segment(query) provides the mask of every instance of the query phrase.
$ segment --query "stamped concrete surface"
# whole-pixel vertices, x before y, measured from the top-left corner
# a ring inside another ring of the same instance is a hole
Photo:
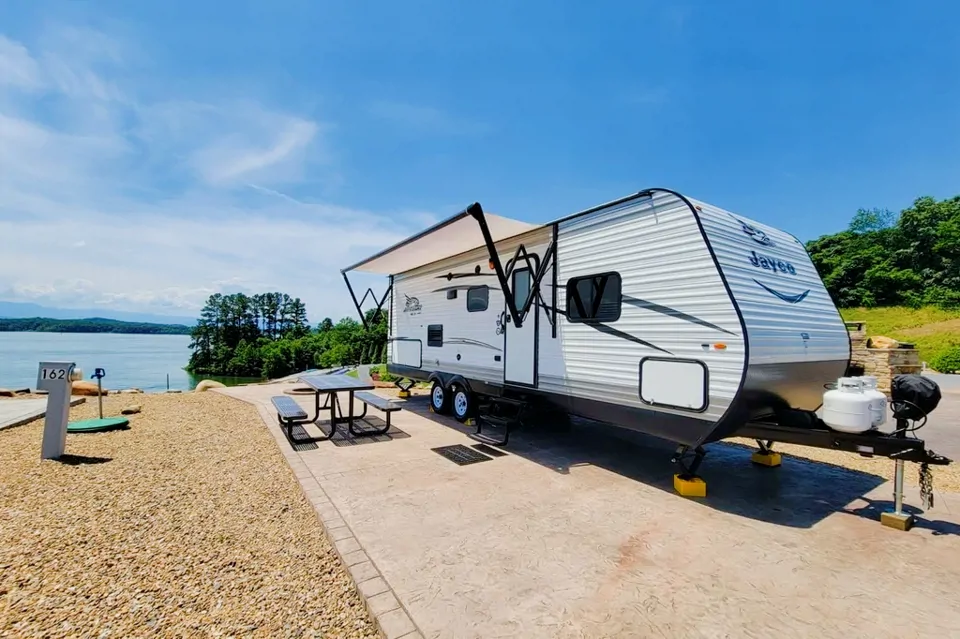
[[[0,430],[24,424],[45,415],[47,399],[8,399],[0,400]],[[85,398],[73,398],[71,402],[71,406],[84,402]]]
[[[473,443],[455,421],[428,413],[425,397],[409,400],[392,422],[410,437],[345,447],[322,441],[313,449],[294,453],[279,431],[269,400],[277,388],[251,386],[220,391],[256,404],[301,481],[314,482],[329,535],[349,536],[350,561],[370,562],[359,574],[389,596],[383,604],[414,623],[395,630],[431,637],[848,637],[960,636],[960,495],[940,494],[936,508],[922,514],[916,529],[905,534],[879,525],[879,512],[890,507],[891,486],[875,476],[791,458],[776,470],[751,465],[748,449],[728,444],[711,445],[701,473],[708,480],[708,498],[697,500],[681,498],[672,491],[671,445],[596,424],[562,433],[529,431],[512,438],[505,457],[461,467],[431,451],[432,447]],[[919,503],[915,488],[907,494],[908,505]],[[305,408],[312,408],[311,398],[298,398]]]

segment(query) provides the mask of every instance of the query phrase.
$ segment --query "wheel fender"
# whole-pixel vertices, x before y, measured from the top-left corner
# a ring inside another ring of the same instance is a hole
[[[465,388],[469,393],[473,392],[468,381],[463,377],[459,375],[454,375],[448,380],[447,387],[457,386],[461,386]]]
[[[427,381],[432,383],[435,382],[440,384],[445,389],[450,389],[450,377],[445,378],[444,374],[433,372],[428,377]]]

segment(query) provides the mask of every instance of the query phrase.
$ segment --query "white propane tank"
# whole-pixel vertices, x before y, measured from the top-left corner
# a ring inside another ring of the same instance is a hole
[[[872,397],[865,395],[863,391],[863,382],[858,378],[843,377],[838,380],[836,389],[830,390],[824,393],[823,402],[822,420],[831,428],[840,432],[855,433],[861,433],[870,430],[873,426],[873,412],[871,408]]]
[[[864,394],[871,399],[870,409],[872,413],[872,426],[875,428],[886,423],[887,401],[886,395],[877,388],[878,385],[877,378],[873,376],[862,376],[863,390]]]

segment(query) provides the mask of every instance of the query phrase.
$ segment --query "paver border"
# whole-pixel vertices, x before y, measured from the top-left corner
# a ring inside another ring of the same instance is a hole
[[[46,415],[47,409],[46,404],[44,407],[26,414],[22,417],[16,419],[12,422],[0,425],[0,431],[24,425]],[[70,408],[86,402],[86,398],[85,397],[78,397],[70,399]],[[24,401],[15,399],[11,401]]]
[[[261,403],[244,399],[225,393],[221,394],[254,406],[298,482],[304,496],[316,512],[327,538],[353,582],[355,589],[377,626],[380,635],[386,639],[424,639],[424,636],[383,575],[369,556],[319,482],[300,457],[300,453],[291,448],[285,436],[275,424],[275,419]]]

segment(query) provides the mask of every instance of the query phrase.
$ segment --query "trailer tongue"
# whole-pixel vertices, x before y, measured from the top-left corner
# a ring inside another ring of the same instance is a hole
[[[825,405],[824,414],[829,423],[811,414],[809,427],[788,426],[780,423],[760,421],[748,422],[737,432],[738,436],[755,439],[760,447],[760,463],[772,457],[772,442],[778,442],[859,453],[866,457],[881,456],[895,460],[894,491],[894,511],[881,514],[881,521],[885,525],[903,530],[909,529],[914,523],[913,516],[903,512],[903,489],[905,462],[919,463],[919,484],[923,508],[928,509],[934,506],[933,476],[929,465],[948,465],[953,461],[927,448],[923,440],[916,438],[913,434],[925,425],[928,415],[936,409],[942,396],[938,385],[930,379],[919,375],[898,375],[892,382],[890,408],[895,419],[895,430],[889,433],[878,430],[877,426],[886,420],[886,398],[880,393],[856,393],[857,385],[849,382],[857,378],[838,379],[838,388],[827,393],[836,393],[846,386],[855,390],[848,393],[855,401],[839,407]],[[866,428],[853,428],[858,419]],[[877,414],[877,401],[881,412]]]

